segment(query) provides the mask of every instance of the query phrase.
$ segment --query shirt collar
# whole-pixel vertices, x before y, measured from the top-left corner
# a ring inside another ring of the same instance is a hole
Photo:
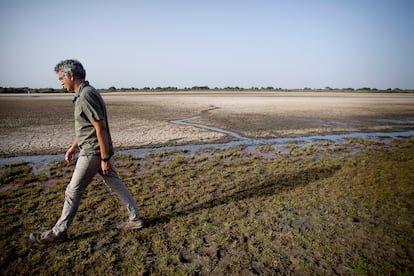
[[[85,82],[82,82],[78,89],[78,90],[73,99],[73,102],[74,104],[79,97],[84,87],[89,86],[89,82],[87,81],[83,81]]]

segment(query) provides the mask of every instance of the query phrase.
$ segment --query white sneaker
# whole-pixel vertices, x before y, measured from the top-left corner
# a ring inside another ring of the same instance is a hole
[[[138,230],[144,227],[144,222],[142,218],[133,221],[129,220],[128,221],[117,226],[118,229],[123,230]]]
[[[62,235],[55,235],[52,230],[47,230],[49,231],[41,232],[43,233],[35,232],[30,234],[29,239],[34,242],[44,244],[48,244],[61,243],[65,241],[67,241],[67,236],[66,232],[61,234]]]

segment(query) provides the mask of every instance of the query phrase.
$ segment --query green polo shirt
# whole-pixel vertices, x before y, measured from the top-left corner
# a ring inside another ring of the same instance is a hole
[[[109,150],[111,157],[114,152],[109,128],[105,103],[104,103],[103,99],[96,89],[89,85],[89,82],[85,81],[81,85],[73,100],[74,106],[75,130],[77,140],[80,151],[80,155],[100,155],[100,149],[95,129],[93,126],[92,122],[102,120],[104,120],[107,128],[109,144]]]

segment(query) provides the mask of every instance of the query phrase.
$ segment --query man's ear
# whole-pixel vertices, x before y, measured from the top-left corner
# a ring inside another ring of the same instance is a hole
[[[73,73],[72,72],[68,72],[67,75],[68,79],[72,81],[74,81]]]

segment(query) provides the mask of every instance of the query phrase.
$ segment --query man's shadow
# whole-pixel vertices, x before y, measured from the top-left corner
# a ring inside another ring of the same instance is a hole
[[[232,202],[258,197],[270,196],[303,186],[315,181],[332,177],[340,168],[339,164],[321,168],[318,167],[305,169],[300,171],[294,175],[290,174],[282,174],[276,178],[270,178],[260,183],[251,183],[251,185],[242,190],[236,191],[228,195],[197,204],[193,206],[185,207],[181,210],[176,210],[163,215],[146,218],[145,222],[147,227],[148,227],[169,222],[172,218],[184,216],[207,209],[209,209]]]
[[[264,181],[257,183],[253,183],[253,178],[249,186],[224,196],[196,204],[192,206],[190,201],[188,207],[184,207],[180,210],[169,211],[168,213],[157,216],[149,217],[145,217],[145,227],[151,227],[160,224],[168,223],[171,219],[192,214],[204,210],[227,204],[231,202],[239,201],[251,198],[270,196],[291,190],[308,184],[315,181],[332,177],[341,167],[338,165],[331,165],[333,166],[308,168],[300,171],[295,174],[288,174],[288,173],[270,177]],[[86,239],[95,236],[105,230],[101,230],[93,231],[81,234],[73,238],[75,239]]]

